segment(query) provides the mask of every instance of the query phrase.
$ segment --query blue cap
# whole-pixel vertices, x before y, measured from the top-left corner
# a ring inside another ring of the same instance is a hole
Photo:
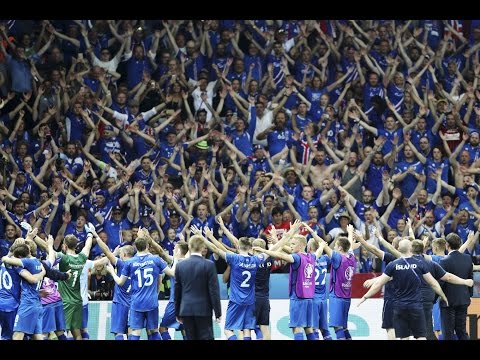
[[[177,133],[174,127],[173,126],[169,126],[168,128],[167,126],[166,132],[165,130],[166,135],[172,134],[177,135]]]
[[[95,193],[96,196],[102,196],[106,198],[107,198],[107,196],[106,191],[102,190],[97,190]]]

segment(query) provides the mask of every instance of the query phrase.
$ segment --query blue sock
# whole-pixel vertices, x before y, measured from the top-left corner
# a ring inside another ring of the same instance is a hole
[[[116,335],[115,338],[115,340],[124,340],[124,338],[123,334],[119,334],[121,335]]]
[[[304,340],[304,338],[303,333],[294,333],[294,340]]]
[[[335,330],[337,340],[338,339],[345,339],[345,334],[343,329],[337,329],[339,330]]]
[[[82,339],[87,340],[85,339],[90,339],[90,337],[88,332],[84,332],[86,333],[81,333],[82,337]]]
[[[128,334],[128,340],[140,340],[140,336],[130,334],[129,336]]]
[[[317,339],[315,334],[317,333],[314,332],[312,333],[306,334],[307,341],[308,340],[315,340]]]
[[[332,340],[331,334],[330,333],[328,329],[321,329],[322,337],[323,335],[323,340]]]
[[[350,334],[348,329],[344,329],[345,338],[348,340],[352,340],[352,338]]]
[[[188,340],[188,338],[186,334],[184,335],[183,336],[183,340]]]
[[[458,337],[456,333],[454,333],[453,341],[454,340],[458,340]]]
[[[168,331],[166,331],[160,334],[162,339],[163,340],[171,340],[171,337]]]
[[[151,335],[151,340],[162,340],[161,336],[160,336],[159,332],[153,332]]]
[[[255,328],[256,339],[259,340],[263,339],[263,334],[261,330],[259,329],[261,328]]]
[[[233,335],[231,336],[226,340],[237,340],[237,336],[235,335]]]
[[[313,333],[315,337],[316,340],[319,340],[319,332],[315,331],[313,332],[315,333]]]
[[[244,336],[244,339],[243,340],[247,341],[248,340],[252,340],[251,335],[250,337]]]
[[[444,340],[444,338],[443,334],[439,334],[438,336],[438,340]]]
[[[62,335],[57,335],[57,339],[60,340],[67,340],[67,336],[66,338],[65,334],[60,334]]]
[[[68,341],[73,340],[75,339],[72,337],[66,337],[66,340],[70,340]]]

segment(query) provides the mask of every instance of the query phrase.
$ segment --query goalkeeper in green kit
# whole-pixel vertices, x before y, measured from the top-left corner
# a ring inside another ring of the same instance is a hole
[[[72,335],[75,340],[82,340],[81,330],[82,322],[82,309],[83,305],[80,287],[80,276],[88,258],[92,243],[93,236],[98,236],[93,225],[90,223],[85,225],[85,229],[88,233],[86,242],[84,247],[80,253],[76,254],[75,249],[79,240],[73,235],[67,235],[64,239],[62,246],[62,252],[56,252],[56,257],[60,258],[59,267],[60,271],[65,272],[70,271],[71,275],[68,281],[58,282],[58,289],[63,299],[66,329],[71,331]]]

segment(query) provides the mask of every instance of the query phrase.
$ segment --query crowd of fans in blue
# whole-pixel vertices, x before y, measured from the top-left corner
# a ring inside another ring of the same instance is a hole
[[[469,232],[479,229],[480,117],[479,64],[480,20],[172,20],[8,20],[0,23],[0,214],[0,256],[6,256],[15,239],[28,233],[20,224],[23,220],[38,228],[39,238],[54,237],[54,249],[60,251],[65,235],[76,235],[80,252],[87,239],[85,224],[91,222],[111,252],[134,243],[139,227],[148,229],[153,239],[171,255],[177,242],[191,237],[190,226],[211,229],[228,249],[234,246],[216,218],[236,237],[264,238],[270,247],[276,239],[268,236],[273,227],[279,239],[298,218],[329,243],[352,224],[370,244],[384,250],[383,242],[407,235],[410,221],[415,237],[423,240],[426,254],[432,254],[431,241],[455,231],[465,243]],[[113,278],[99,267],[90,276],[90,294],[93,299],[112,299]],[[355,251],[357,272],[383,271],[382,261],[362,248]],[[285,261],[275,260],[271,272],[289,272]],[[98,259],[103,253],[94,240],[89,259]],[[228,266],[221,257],[216,259],[217,273],[222,274]],[[468,250],[475,260],[480,251],[477,245]],[[37,257],[46,258],[46,250],[38,246]],[[312,237],[308,229],[302,226],[299,233]]]

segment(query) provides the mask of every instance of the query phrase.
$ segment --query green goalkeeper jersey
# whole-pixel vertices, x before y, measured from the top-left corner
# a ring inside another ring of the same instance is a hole
[[[82,304],[82,300],[80,286],[80,278],[84,266],[87,260],[87,256],[82,253],[75,255],[57,253],[57,257],[61,258],[59,265],[59,270],[62,272],[66,272],[70,270],[71,274],[69,280],[58,282],[58,289],[62,297],[62,301],[65,303],[74,304]]]

